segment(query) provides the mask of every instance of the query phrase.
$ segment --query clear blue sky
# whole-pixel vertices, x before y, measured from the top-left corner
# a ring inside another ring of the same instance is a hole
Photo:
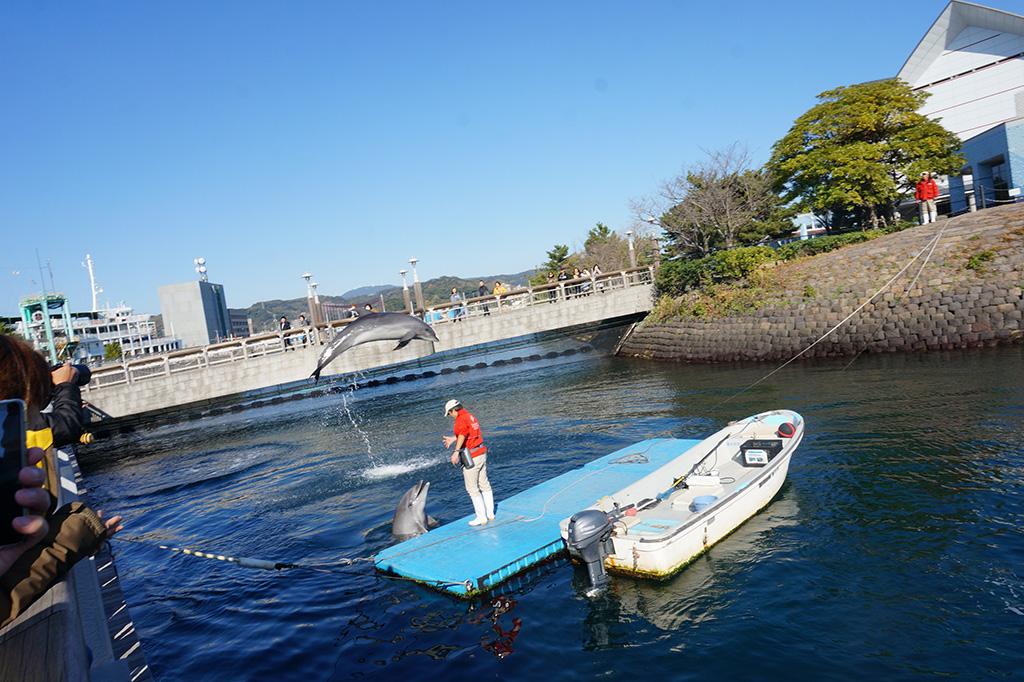
[[[894,75],[944,6],[943,1],[761,2],[424,3],[204,2],[3,3],[0,14],[0,314],[15,314],[18,298],[39,289],[35,250],[53,265],[57,285],[79,310],[90,305],[83,255],[92,252],[106,298],[158,313],[157,286],[194,278],[192,258],[206,256],[212,280],[226,285],[229,306],[305,295],[300,273],[311,270],[328,295],[366,284],[401,283],[397,272],[413,254],[421,259],[421,277],[512,272],[535,266],[554,242],[577,243],[597,220],[621,230],[629,228],[629,199],[653,192],[659,183],[708,150],[740,140],[762,162],[773,144],[824,88]],[[1024,0],[1001,0],[999,8],[1024,13]]]

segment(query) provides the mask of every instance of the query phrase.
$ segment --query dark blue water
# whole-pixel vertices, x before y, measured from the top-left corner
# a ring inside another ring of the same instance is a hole
[[[808,428],[782,491],[771,505],[673,579],[662,584],[615,578],[607,596],[586,599],[579,570],[559,560],[505,590],[506,600],[466,604],[403,581],[375,576],[364,564],[339,573],[254,571],[124,543],[114,544],[123,586],[152,670],[159,679],[344,679],[367,676],[401,679],[638,679],[919,677],[1006,678],[1018,676],[1024,661],[1024,351],[1019,348],[953,354],[863,356],[844,372],[845,361],[790,366],[767,383],[723,405],[722,400],[766,373],[766,366],[677,366],[594,358],[569,364],[482,372],[354,393],[345,406],[340,395],[198,421],[108,443],[101,457],[83,462],[93,501],[126,517],[129,535],[257,558],[330,564],[340,557],[365,557],[390,544],[389,524],[398,497],[420,477],[432,481],[428,512],[446,522],[471,512],[459,473],[444,462],[439,439],[451,426],[441,413],[444,400],[458,396],[480,417],[491,449],[490,475],[498,500],[632,442],[667,432],[703,438],[730,420],[772,408],[791,408],[804,414]]]

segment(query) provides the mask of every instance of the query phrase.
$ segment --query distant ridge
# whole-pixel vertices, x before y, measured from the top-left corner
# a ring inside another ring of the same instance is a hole
[[[483,280],[489,289],[493,287],[495,281],[500,281],[513,288],[526,285],[529,277],[536,272],[532,269],[517,273],[492,275],[463,278],[446,275],[421,282],[425,300],[428,306],[448,302],[453,287],[467,297],[475,296],[479,281]],[[337,296],[321,295],[320,302],[347,306],[353,304],[360,307],[370,302],[379,311],[381,296],[387,311],[403,310],[404,302],[401,286],[391,285],[373,285],[355,288]],[[282,316],[294,321],[302,313],[309,314],[305,297],[284,300],[276,299],[257,302],[245,309],[253,322],[253,329],[257,332],[277,330],[277,320]]]

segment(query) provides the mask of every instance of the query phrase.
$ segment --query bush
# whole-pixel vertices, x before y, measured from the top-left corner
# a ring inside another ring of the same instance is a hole
[[[678,295],[695,287],[710,283],[710,276],[709,267],[710,257],[696,259],[683,259],[664,262],[656,275],[656,288],[658,294]]]
[[[731,282],[747,277],[762,265],[777,259],[776,251],[766,245],[765,246],[742,247],[721,251],[699,259],[675,260],[663,264],[657,274],[656,285],[659,294],[678,295],[696,287],[705,287],[713,283]]]
[[[884,235],[881,230],[868,230],[860,232],[853,232],[837,235],[826,236],[808,240],[793,242],[783,245],[778,250],[778,257],[782,260],[791,260],[801,257],[815,255],[832,251],[850,245],[868,241]]]
[[[712,279],[718,282],[734,281],[745,277],[762,265],[766,263],[774,261],[777,257],[775,250],[766,246],[754,246],[750,247],[741,247],[717,252],[707,258],[711,261],[709,266]]]

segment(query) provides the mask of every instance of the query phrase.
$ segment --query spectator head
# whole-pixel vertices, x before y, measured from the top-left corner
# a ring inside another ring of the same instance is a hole
[[[23,340],[11,335],[0,335],[0,400],[13,399],[22,399],[30,409],[41,410],[49,403],[52,391],[52,379],[49,366],[44,357]]]
[[[453,294],[453,295],[457,293],[457,288],[453,287],[451,289],[451,294]]]
[[[479,286],[481,287],[485,287],[486,285],[484,281],[482,280],[479,281]]]
[[[921,174],[921,178],[924,179],[928,179],[929,177],[929,173],[927,172],[922,172]]]
[[[368,311],[372,311],[373,309],[372,304],[368,303],[367,302],[364,306],[364,309]]]

